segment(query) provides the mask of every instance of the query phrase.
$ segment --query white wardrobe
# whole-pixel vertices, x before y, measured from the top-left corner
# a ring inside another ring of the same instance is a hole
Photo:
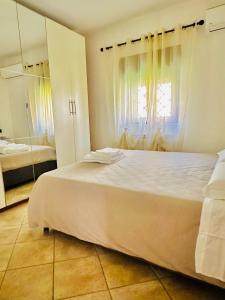
[[[47,40],[50,71],[50,76],[53,94],[53,107],[55,130],[55,139],[57,155],[57,162],[59,167],[72,163],[76,161],[82,160],[83,156],[90,151],[89,117],[88,108],[87,80],[86,69],[85,41],[84,37],[53,21],[49,19],[46,19]]]
[[[34,182],[42,173],[82,160],[85,154],[90,151],[89,117],[88,106],[85,43],[85,38],[71,30],[35,12],[12,0],[0,0],[0,141],[2,145],[6,142],[20,144],[26,144],[28,152],[22,153],[26,159],[22,160],[15,156],[16,164],[12,165],[6,154],[0,152],[0,209],[24,200],[28,199]]]
[[[88,112],[88,104],[87,83],[86,66],[85,41],[84,37],[51,20],[46,19],[47,40],[50,71],[50,75],[53,93],[53,107],[55,130],[55,137],[57,156],[57,162],[59,167],[81,160],[85,154],[90,151],[89,117]]]

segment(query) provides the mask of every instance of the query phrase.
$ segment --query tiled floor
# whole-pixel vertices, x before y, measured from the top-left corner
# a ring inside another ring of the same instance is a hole
[[[67,299],[74,300],[166,300],[170,299],[179,300],[225,300],[225,291],[221,289],[179,276],[171,272],[113,251],[88,243],[55,231],[45,235],[41,229],[30,229],[27,224],[26,208],[28,204],[22,204],[0,214],[0,300],[20,300],[24,299],[33,300]]]
[[[12,188],[6,191],[5,193],[5,197],[6,205],[9,205],[20,201],[28,198],[32,190],[34,184],[33,180],[32,182],[29,182],[14,188]]]

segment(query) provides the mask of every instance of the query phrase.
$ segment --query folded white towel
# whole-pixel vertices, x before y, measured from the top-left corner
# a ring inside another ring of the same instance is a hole
[[[98,152],[92,152],[88,154],[84,157],[84,161],[87,162],[96,162],[106,164],[111,164],[116,162],[124,158],[124,154],[120,151],[119,151],[116,153],[112,153],[100,152],[98,149]]]
[[[102,148],[104,149],[100,149],[96,150],[97,153],[101,153],[105,154],[114,155],[121,153],[121,150],[114,148]]]
[[[0,146],[4,146],[8,144],[8,141],[0,139]]]
[[[109,153],[93,152],[93,151],[89,154],[91,154],[93,158],[98,158],[102,159],[100,158],[107,159],[113,159],[118,157],[121,156],[122,152],[116,153]]]
[[[2,143],[0,146],[0,153],[3,154],[14,154],[23,152],[28,151],[29,151],[29,146],[24,144],[17,144],[13,143],[9,143],[4,145]]]

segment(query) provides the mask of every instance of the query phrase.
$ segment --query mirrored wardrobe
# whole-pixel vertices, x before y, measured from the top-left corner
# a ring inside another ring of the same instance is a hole
[[[0,7],[0,209],[24,200],[28,199],[37,178],[43,173],[56,169],[58,160],[58,166],[62,166],[82,159],[83,155],[90,150],[86,74],[86,68],[84,38],[70,30],[26,8],[11,0],[0,0]],[[62,41],[58,39],[64,39],[64,50]],[[67,53],[69,47],[71,53]]]

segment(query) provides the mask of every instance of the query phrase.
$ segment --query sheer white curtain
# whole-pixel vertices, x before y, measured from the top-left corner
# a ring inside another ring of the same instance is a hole
[[[156,32],[152,38],[150,33],[148,39],[143,36],[140,42],[133,43],[128,40],[126,46],[117,47],[115,44],[113,49],[104,52],[106,72],[105,76],[106,80],[106,99],[109,112],[113,113],[114,118],[111,120],[115,136],[115,146],[127,149],[144,149],[164,151],[171,150],[179,150],[182,144],[185,115],[189,94],[192,65],[193,48],[195,41],[196,31],[195,27],[183,30],[177,26],[174,32],[165,34],[162,30],[161,36]]]
[[[48,61],[26,67],[26,73],[31,74],[28,78],[28,95],[30,107],[31,118],[32,126],[32,130],[35,137],[33,137],[36,143],[38,142],[45,145],[54,145],[54,126],[53,113],[52,102],[51,85],[49,75],[49,70]]]

